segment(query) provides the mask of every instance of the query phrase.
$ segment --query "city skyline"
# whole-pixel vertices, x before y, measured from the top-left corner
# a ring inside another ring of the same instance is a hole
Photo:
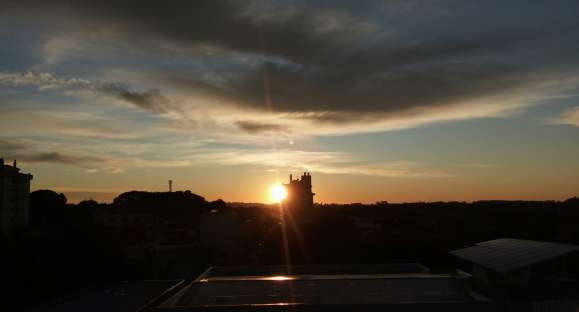
[[[476,1],[472,2],[370,1],[358,6],[346,1],[271,1],[220,1],[176,2],[170,9],[151,0],[129,5],[112,1],[23,1],[6,1],[0,12],[0,154],[9,164],[15,158],[23,172],[33,173],[32,190],[49,189],[64,193],[72,203],[88,198],[109,202],[116,196],[129,190],[166,191],[171,179],[175,190],[189,190],[210,200],[221,199],[231,202],[270,202],[270,186],[287,181],[289,173],[313,172],[316,203],[444,201],[469,201],[491,199],[562,200],[579,194],[579,74],[577,2]]]

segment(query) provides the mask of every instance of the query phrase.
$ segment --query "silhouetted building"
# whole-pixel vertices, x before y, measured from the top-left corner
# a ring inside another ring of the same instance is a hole
[[[452,274],[431,274],[427,268],[415,263],[388,263],[379,265],[280,266],[220,267],[211,267],[194,281],[183,281],[170,288],[140,311],[308,311],[422,311],[435,309],[437,311],[482,311],[492,310],[493,304],[483,296],[472,292],[469,286],[468,276]]]
[[[9,234],[15,229],[27,226],[29,221],[29,205],[30,183],[33,176],[29,174],[20,173],[20,169],[16,167],[16,160],[12,166],[4,164],[4,159],[0,158],[0,231],[5,234]]]
[[[473,283],[479,288],[489,295],[521,300],[572,299],[578,298],[579,282],[569,277],[567,270],[567,257],[579,250],[579,246],[556,243],[504,238],[477,243],[473,246],[453,251],[449,253],[472,264]]]
[[[314,203],[313,198],[314,194],[312,191],[312,182],[310,173],[304,172],[300,179],[293,180],[291,173],[289,179],[289,183],[282,185],[286,190],[287,194],[286,198],[283,202],[284,207],[291,209],[305,209],[312,208]]]

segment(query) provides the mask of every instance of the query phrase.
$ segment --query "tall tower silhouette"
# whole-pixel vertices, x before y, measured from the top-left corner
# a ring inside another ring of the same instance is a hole
[[[282,202],[284,206],[289,209],[296,210],[306,209],[313,208],[313,196],[316,194],[312,192],[312,181],[311,176],[309,172],[304,172],[300,179],[293,180],[293,176],[290,174],[288,183],[282,185],[286,189],[287,195],[286,199]]]

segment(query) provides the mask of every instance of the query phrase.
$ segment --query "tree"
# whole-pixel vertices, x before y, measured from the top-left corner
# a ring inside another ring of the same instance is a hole
[[[30,193],[30,225],[42,225],[62,223],[66,207],[67,199],[65,195],[61,193],[57,193],[51,190],[38,190]]]

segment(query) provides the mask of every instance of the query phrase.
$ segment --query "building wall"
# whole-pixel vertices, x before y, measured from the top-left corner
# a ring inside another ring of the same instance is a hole
[[[29,205],[30,183],[33,175],[20,173],[18,168],[14,164],[13,166],[5,165],[3,159],[0,159],[0,230],[3,234],[8,235],[16,229],[24,227],[28,225],[29,217]]]

